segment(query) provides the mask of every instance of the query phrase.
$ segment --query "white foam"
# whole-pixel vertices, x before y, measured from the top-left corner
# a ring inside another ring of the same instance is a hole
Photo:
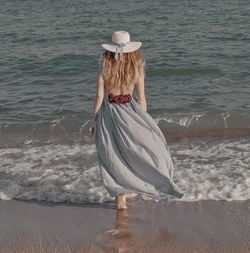
[[[21,188],[16,182],[6,179],[8,180],[0,180],[0,199],[3,200],[10,200],[14,198],[17,195]]]
[[[192,115],[184,116],[183,115],[172,117],[158,117],[154,119],[158,125],[161,120],[166,122],[169,123],[173,123],[179,126],[185,127],[189,127],[190,126],[195,122],[196,122],[202,117],[207,116],[204,114],[196,114]]]
[[[66,201],[75,203],[96,202],[102,202],[111,199],[101,181],[101,177],[96,158],[92,163],[93,158],[96,154],[96,149],[94,144],[81,146],[76,144],[71,146],[63,145],[50,145],[38,147],[4,149],[0,150],[0,171],[1,175],[0,188],[0,199],[8,200],[13,198],[22,199],[29,199],[44,200],[56,202]]]
[[[170,147],[176,167],[175,176],[175,181],[185,194],[183,198],[192,200],[201,199],[225,199],[229,200],[236,199],[250,199],[250,142],[245,140],[239,140],[237,141],[229,141],[205,143],[206,142],[186,143],[181,145],[177,143]]]
[[[49,145],[37,147],[33,147],[0,149],[0,199],[8,200],[13,198],[22,199],[29,199],[44,200],[56,202],[63,202],[63,201],[76,203],[97,202],[101,203],[108,200],[112,200],[102,183],[99,167],[96,154],[96,149],[94,144],[86,145],[75,144],[70,146],[64,145]],[[184,192],[184,196],[181,200],[191,201],[201,199],[225,199],[229,200],[236,199],[250,199],[250,140],[238,140],[237,141],[203,142],[205,141],[180,142],[169,145],[170,151],[176,168],[174,176],[174,180],[177,184]]]
[[[217,128],[247,128],[249,125],[249,114],[244,112],[224,111],[226,112],[220,111],[222,112],[214,112],[198,113],[180,114],[170,115],[166,117],[158,117],[153,120],[158,124],[161,120],[164,126],[164,130],[172,127],[177,128],[175,127],[190,128],[199,128],[201,129],[208,128],[212,129]]]

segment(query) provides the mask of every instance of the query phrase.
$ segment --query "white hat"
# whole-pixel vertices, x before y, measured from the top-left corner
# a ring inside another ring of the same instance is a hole
[[[115,31],[112,36],[112,42],[114,43],[105,44],[101,44],[103,48],[109,51],[117,53],[115,54],[115,58],[117,61],[118,57],[118,54],[120,54],[120,58],[122,57],[122,53],[126,53],[135,51],[136,50],[141,47],[142,43],[140,42],[131,42],[129,33],[125,31]]]

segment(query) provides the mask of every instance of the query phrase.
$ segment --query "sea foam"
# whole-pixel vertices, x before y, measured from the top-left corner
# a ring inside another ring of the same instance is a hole
[[[76,144],[72,145],[47,145],[35,147],[28,147],[0,149],[0,199],[6,200],[13,199],[31,199],[58,202],[85,203],[101,203],[112,200],[110,196],[103,185],[96,153],[96,149],[94,144]],[[183,190],[184,194],[182,200],[217,199],[224,199],[228,200],[239,199],[250,199],[250,141],[243,139],[241,140],[207,141],[198,140],[177,142],[169,144],[170,150],[175,167],[174,181]]]

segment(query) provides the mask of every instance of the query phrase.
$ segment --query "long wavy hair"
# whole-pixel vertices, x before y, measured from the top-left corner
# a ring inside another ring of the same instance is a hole
[[[102,54],[100,60],[100,64],[101,72],[103,76],[106,88],[109,90],[113,88],[117,88],[123,86],[129,88],[136,79],[139,74],[144,74],[145,58],[139,48],[135,51],[127,53],[123,53],[122,59],[118,58],[118,60],[115,59],[115,53],[107,50]]]

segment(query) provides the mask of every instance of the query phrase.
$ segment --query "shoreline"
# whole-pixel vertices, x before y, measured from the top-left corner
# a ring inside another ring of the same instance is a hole
[[[59,203],[31,200],[0,200],[0,253],[35,252],[131,252],[214,252],[250,252],[250,200],[199,200],[195,201],[175,200],[162,204],[149,200],[128,198],[128,210],[116,211],[114,202],[109,202],[102,204],[86,204],[78,205],[70,203]]]

